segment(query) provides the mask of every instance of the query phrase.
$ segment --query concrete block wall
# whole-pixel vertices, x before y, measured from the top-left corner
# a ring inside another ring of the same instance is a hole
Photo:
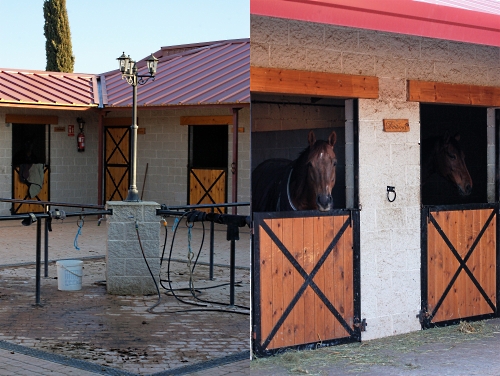
[[[252,103],[252,114],[251,118],[252,126],[252,132],[271,131],[305,129],[343,127],[345,120],[344,107],[325,106],[328,104],[334,104],[335,101],[331,101],[321,100],[321,106],[305,105],[296,105],[306,99],[300,97],[266,96],[259,95],[256,103]],[[257,96],[253,95],[252,100]],[[341,105],[344,104],[342,100]]]
[[[50,200],[57,202],[98,204],[97,188],[98,121],[96,113],[89,111],[85,112],[79,111],[56,111],[46,110],[42,111],[30,109],[11,109],[3,107],[0,111],[0,197],[12,198],[12,125],[6,127],[5,120],[5,114],[58,116],[58,125],[50,125],[51,150],[50,155]],[[76,136],[79,132],[76,117],[83,117],[86,123],[84,130],[86,138],[86,145],[85,152],[77,152],[77,146]],[[0,215],[9,215],[11,205],[1,203],[0,208]],[[75,136],[67,136],[68,125],[75,125]],[[54,132],[54,126],[65,126],[65,132]]]
[[[153,294],[157,292],[155,282],[159,284],[160,258],[160,224],[159,219],[156,215],[156,209],[161,208],[157,202],[129,202],[117,201],[107,203],[107,208],[113,210],[113,215],[109,216],[107,221],[108,235],[106,254],[106,284],[108,293],[118,295],[142,295]],[[149,273],[148,264],[151,271]],[[155,281],[151,275],[153,274]]]
[[[145,134],[138,134],[137,143],[137,187],[141,195],[143,189],[146,167],[148,163],[148,170],[143,197],[143,200],[155,201],[161,204],[174,205],[186,205],[188,189],[188,148],[189,126],[180,125],[180,116],[189,116],[232,115],[231,109],[225,108],[206,108],[188,109],[142,110],[138,112],[139,127],[145,129]],[[239,127],[244,127],[244,132],[239,134],[239,149],[238,202],[249,201],[250,183],[250,108],[244,108],[239,111]],[[231,173],[232,153],[232,126],[228,126],[228,201],[232,201],[231,192],[232,177]],[[115,112],[108,116],[125,117],[131,115],[127,112]]]
[[[380,84],[380,98],[373,100],[359,99],[359,196],[362,207],[361,216],[361,300],[362,318],[367,318],[368,330],[361,335],[364,340],[397,334],[421,329],[416,316],[420,309],[420,164],[419,158],[420,124],[419,103],[406,101],[406,80],[410,79],[493,86],[500,86],[500,48],[372,31],[252,15],[251,20],[251,65],[255,66],[377,76]],[[384,133],[382,127],[383,118],[409,119],[410,133]],[[387,185],[396,186],[397,200],[391,204],[386,197]]]

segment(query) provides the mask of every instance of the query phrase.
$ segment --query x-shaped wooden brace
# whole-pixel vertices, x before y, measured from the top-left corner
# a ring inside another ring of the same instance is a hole
[[[109,200],[116,200],[114,197],[115,193],[117,193],[121,200],[125,199],[123,198],[119,189],[119,188],[122,182],[127,174],[128,170],[128,168],[126,168],[120,179],[118,183],[117,184],[111,173],[108,166],[106,170],[107,173],[114,186],[114,189],[112,193],[109,198]]]
[[[111,152],[106,162],[110,161],[109,160],[117,150],[121,154],[123,158],[126,162],[128,165],[128,157],[124,155],[119,146],[122,142],[128,133],[129,132],[129,128],[127,128],[127,129],[123,134],[118,142],[115,139],[112,134],[108,131],[107,132],[111,140],[115,145],[114,149]]]
[[[210,186],[207,190],[202,182],[199,179],[193,171],[191,169],[191,173],[198,182],[205,193],[203,195],[198,201],[196,205],[200,204],[204,198],[208,196],[208,197],[213,204],[216,204],[215,200],[212,197],[209,193],[216,184],[221,178],[224,175],[225,171],[222,171],[212,184]],[[222,214],[221,208],[217,208],[218,211]]]
[[[313,280],[315,276],[326,260],[346,230],[350,225],[350,218],[348,218],[336,235],[315,266],[310,274],[305,271],[267,224],[263,221],[261,224],[262,228],[283,253],[284,255],[302,277],[304,282],[295,295],[261,346],[266,349],[272,339],[291,312],[302,295],[309,285],[312,289],[349,334],[351,336],[355,334],[353,329],[347,323],[341,315],[316,284]]]
[[[460,264],[460,265],[432,312],[428,317],[429,323],[436,314],[459,275],[462,270],[464,270],[476,287],[487,303],[494,312],[496,312],[496,308],[493,303],[466,264],[473,252],[495,215],[495,210],[492,210],[492,212],[468,251],[465,257],[462,259],[460,255],[455,248],[430,212],[429,213],[429,219],[446,244]]]
[[[13,210],[12,214],[17,214],[18,212],[24,204],[22,203],[21,203]],[[24,200],[32,200],[34,199],[29,196],[29,185],[28,187],[28,191],[23,199]],[[18,170],[17,166],[14,170],[19,176],[21,179],[20,174],[20,167]],[[36,200],[41,201],[37,194],[35,197]],[[47,167],[44,167],[43,172],[45,176],[46,168]],[[13,206],[15,205],[14,203]],[[43,212],[43,207],[42,210]]]

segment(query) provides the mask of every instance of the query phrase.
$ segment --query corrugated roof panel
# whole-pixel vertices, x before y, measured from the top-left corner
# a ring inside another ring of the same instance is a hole
[[[222,41],[204,44],[200,47],[185,51],[176,54],[163,56],[162,50],[158,51],[155,55],[161,56],[154,82],[150,80],[146,85],[138,85],[138,106],[155,106],[217,104],[250,103],[250,77],[249,72],[250,56],[249,39]],[[116,107],[132,107],[132,91],[129,84],[121,78],[121,73],[117,70],[105,74],[105,87],[107,94],[107,106]],[[140,74],[146,74],[145,66],[141,65],[139,69]]]
[[[500,0],[413,0],[418,2],[422,2],[445,6],[470,10],[479,12],[495,14],[500,15]]]
[[[44,105],[67,106],[82,106],[93,107],[98,106],[97,93],[95,93],[97,86],[97,79],[95,75],[54,72],[4,69],[0,69],[0,104],[29,104]]]

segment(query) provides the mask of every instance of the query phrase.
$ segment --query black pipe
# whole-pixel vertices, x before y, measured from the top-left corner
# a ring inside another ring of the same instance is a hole
[[[44,248],[44,277],[48,279],[48,261],[49,257],[48,252],[49,241],[48,237],[49,229],[49,222],[48,218],[45,218],[45,220],[44,243],[45,247]]]
[[[234,305],[235,285],[235,239],[231,240],[230,255],[230,305],[232,306]]]
[[[112,209],[107,209],[109,210],[104,210],[88,212],[80,211],[82,212],[76,212],[66,213],[66,217],[77,217],[81,216],[100,215],[112,215],[113,213]],[[9,220],[17,220],[29,218],[31,217],[30,214],[16,214],[18,215],[0,216],[0,221]],[[32,213],[37,219],[42,218],[48,218],[50,215],[46,213]]]
[[[32,200],[12,199],[4,198],[0,198],[0,202],[5,202],[18,203],[27,204],[46,205],[66,207],[86,208],[93,209],[103,209],[106,207],[103,205],[86,204],[66,203],[46,201]]]
[[[213,275],[214,273],[214,238],[214,223],[212,220],[210,223],[210,250],[209,271],[209,276],[210,280],[214,279]],[[211,208],[211,214],[214,214],[214,208]]]
[[[41,292],[40,294],[40,289],[41,255],[41,221],[37,219],[36,241],[36,306],[41,306],[40,298]]]

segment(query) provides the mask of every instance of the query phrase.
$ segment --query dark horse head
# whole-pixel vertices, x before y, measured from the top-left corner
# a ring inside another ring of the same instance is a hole
[[[337,159],[334,150],[334,146],[336,142],[336,133],[334,130],[329,136],[327,141],[323,140],[317,140],[313,131],[311,130],[308,136],[308,141],[309,145],[294,163],[294,169],[290,181],[290,197],[297,210],[309,210],[330,211],[333,207],[332,190],[335,184]]]
[[[432,153],[432,157],[427,165],[428,169],[428,175],[434,171],[452,183],[457,186],[460,195],[467,196],[471,194],[473,185],[471,177],[465,163],[464,154],[459,145],[460,135],[458,134],[452,137],[446,134],[435,141],[434,142]]]

